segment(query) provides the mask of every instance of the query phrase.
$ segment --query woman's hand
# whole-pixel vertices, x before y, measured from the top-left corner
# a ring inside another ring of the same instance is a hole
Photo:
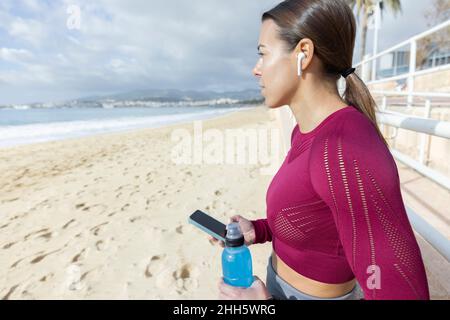
[[[246,246],[249,246],[254,243],[256,236],[254,227],[251,221],[248,220],[239,215],[235,215],[230,218],[228,223],[234,222],[238,222],[242,233],[243,233],[244,238],[244,242]],[[221,247],[224,247],[224,242],[218,240],[211,236],[207,237],[211,243],[214,244],[218,243]]]
[[[224,282],[221,276],[219,283],[219,299],[224,300],[268,300],[271,296],[266,287],[264,283],[256,276],[254,276],[254,281],[251,286],[247,288],[230,286]]]

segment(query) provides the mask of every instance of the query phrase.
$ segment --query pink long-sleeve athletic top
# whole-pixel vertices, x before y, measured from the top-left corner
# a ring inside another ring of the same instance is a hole
[[[298,125],[294,127],[291,137],[291,147],[282,165],[270,183],[266,196],[267,218],[252,220],[256,235],[255,243],[272,242],[273,250],[286,264],[298,273],[313,280],[333,284],[343,283],[356,278],[363,291],[365,299],[429,299],[428,285],[424,266],[419,247],[408,219],[402,198],[397,167],[392,155],[379,136],[374,125],[366,116],[353,106],[348,106],[331,114],[313,130],[302,134]]]

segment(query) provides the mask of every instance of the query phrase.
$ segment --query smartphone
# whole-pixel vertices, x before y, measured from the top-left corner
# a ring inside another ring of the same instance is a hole
[[[207,214],[200,210],[196,210],[195,212],[190,215],[188,221],[195,226],[199,228],[210,235],[219,240],[225,241],[226,231],[226,225]]]

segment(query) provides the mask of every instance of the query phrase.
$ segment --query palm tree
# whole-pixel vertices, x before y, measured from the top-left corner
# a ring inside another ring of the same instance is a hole
[[[362,11],[362,21],[360,21],[360,25],[362,29],[361,36],[361,48],[360,46],[361,61],[364,57],[366,52],[366,48],[368,25],[368,19],[372,12],[374,5],[376,5],[379,0],[346,0],[347,4],[354,10],[355,6],[357,9],[357,19],[359,22],[361,13]],[[381,14],[383,14],[385,4],[396,16],[397,13],[402,11],[401,0],[381,0]]]

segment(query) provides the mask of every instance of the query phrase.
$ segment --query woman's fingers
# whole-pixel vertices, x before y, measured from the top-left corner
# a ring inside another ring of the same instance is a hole
[[[222,247],[224,247],[224,242],[215,238],[211,236],[208,237],[209,242],[213,245],[219,244]]]
[[[233,299],[235,299],[239,296],[240,288],[231,286],[227,284],[224,282],[222,276],[219,281],[219,291],[223,298],[227,297]]]
[[[232,222],[239,222],[239,221],[241,217],[240,215],[235,215],[233,216],[229,219],[230,224]]]

